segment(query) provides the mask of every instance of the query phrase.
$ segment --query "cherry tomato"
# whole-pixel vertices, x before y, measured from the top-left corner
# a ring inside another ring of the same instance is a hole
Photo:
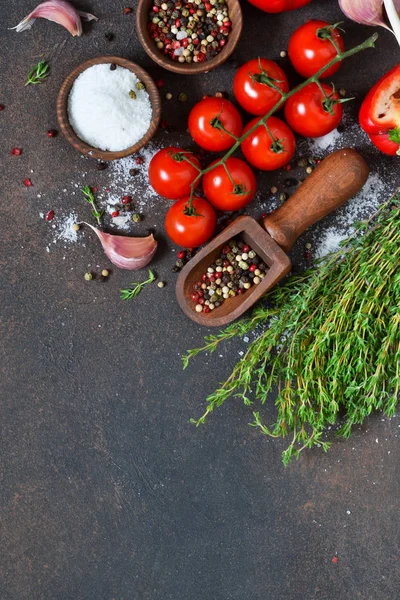
[[[264,58],[257,58],[249,61],[239,68],[235,75],[233,87],[236,99],[243,108],[250,113],[256,115],[264,115],[276,105],[282,95],[279,92],[268,85],[268,79],[276,86],[286,93],[289,89],[287,77],[281,67],[271,60]]]
[[[235,137],[240,137],[243,125],[241,116],[235,106],[228,100],[222,98],[208,97],[203,99],[194,106],[189,115],[188,127],[191,135],[198,145],[207,150],[216,152],[227,150],[232,147],[236,140],[230,135],[218,127],[218,123]]]
[[[190,215],[189,202],[189,197],[183,198],[175,202],[168,211],[165,218],[165,226],[167,234],[173,242],[179,246],[187,248],[196,247],[200,246],[210,239],[214,231],[216,223],[216,215],[214,209],[206,200],[195,196],[193,200],[194,215]]]
[[[249,0],[250,3],[264,11],[270,13],[278,13],[286,11],[300,8],[310,3],[312,0]]]
[[[219,210],[226,211],[234,211],[244,207],[253,199],[256,191],[256,179],[254,174],[250,167],[242,160],[234,157],[229,157],[226,162],[226,167],[229,171],[229,175],[223,165],[220,165],[204,175],[203,180],[203,186],[204,194],[213,206]],[[235,185],[232,182],[230,176],[234,179]],[[214,161],[210,166],[214,164],[219,161]]]
[[[288,47],[288,54],[292,64],[296,71],[307,79],[316,73],[336,56],[337,52],[331,40],[338,46],[342,52],[344,49],[344,43],[340,31],[325,21],[319,20],[311,20],[304,24],[295,31],[290,39]],[[341,63],[339,62],[325,71],[321,78],[327,78],[334,74],[339,68]]]
[[[326,96],[326,98],[316,83],[311,83],[296,93],[287,100],[285,106],[285,117],[289,125],[298,133],[305,137],[318,137],[326,135],[338,126],[342,118],[343,111],[338,94],[334,92],[332,86],[325,84],[321,84]]]
[[[272,139],[266,128],[262,124],[241,143],[242,151],[246,159],[254,166],[262,170],[273,170],[281,168],[289,162],[293,156],[295,151],[295,139],[292,131],[282,120],[273,116],[267,120],[267,125],[272,135]],[[243,135],[257,123],[259,119],[255,118],[244,128]]]
[[[167,147],[157,152],[153,157],[150,163],[148,172],[150,183],[153,188],[159,195],[169,199],[178,199],[190,194],[191,185],[198,175],[199,171],[196,167],[200,168],[200,163],[197,157],[193,153],[181,149],[177,147]],[[196,188],[200,181],[196,183]]]
[[[399,156],[400,152],[400,147],[399,143],[391,140],[390,137],[390,133],[386,134],[373,134],[369,135],[371,142],[382,152],[389,155],[395,156]]]

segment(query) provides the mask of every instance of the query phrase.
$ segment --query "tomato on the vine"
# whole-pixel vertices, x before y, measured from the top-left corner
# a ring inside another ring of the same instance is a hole
[[[157,152],[153,157],[150,163],[148,172],[150,183],[153,188],[159,195],[172,200],[181,198],[190,194],[191,189],[191,185],[196,179],[201,169],[199,160],[193,153],[177,147],[167,147]],[[200,182],[200,178],[196,183],[196,187]]]
[[[325,84],[320,84],[323,90],[315,83],[311,83],[306,86],[297,92],[286,101],[284,112],[286,120],[293,130],[305,137],[320,137],[326,135],[337,127],[342,119],[343,111],[341,104],[342,101],[334,90],[333,86]]]
[[[297,9],[309,4],[312,0],[249,0],[250,3],[264,11],[270,13],[278,13],[291,10]]]
[[[236,140],[235,138],[240,137],[243,125],[241,116],[236,108],[230,101],[223,98],[209,97],[203,99],[194,106],[189,115],[188,125],[190,134],[198,145],[207,150],[217,152],[227,150],[232,147]]]
[[[286,165],[290,161],[294,154],[296,145],[293,133],[289,127],[279,118],[272,116],[266,121],[266,126],[261,125],[243,141],[241,145],[242,151],[246,159],[254,166],[262,170],[273,170],[278,169]],[[259,121],[256,117],[244,128],[243,135],[253,127]]]
[[[281,93],[272,86],[279,88],[285,93],[289,90],[289,86],[287,78],[280,66],[273,61],[265,58],[259,58],[250,60],[240,67],[236,73],[234,79],[233,87],[235,98],[244,109],[250,113],[256,115],[264,115],[274,107],[281,97]]]
[[[193,210],[191,212],[189,197],[182,198],[174,203],[167,212],[165,219],[165,226],[167,234],[173,242],[179,246],[187,248],[200,246],[210,239],[214,231],[216,223],[216,215],[212,206],[205,200],[199,197],[194,196],[192,200],[192,206]]]
[[[235,211],[240,209],[247,205],[253,198],[256,192],[256,178],[251,168],[241,159],[234,157],[229,157],[226,161],[225,166],[221,164],[205,174],[203,178],[203,188],[205,196],[216,209],[223,211]],[[218,161],[214,161],[210,166],[214,165]]]
[[[293,34],[290,39],[288,47],[288,54],[291,62],[296,71],[304,77],[308,78],[312,76],[338,55],[335,45],[342,51],[344,50],[344,43],[341,35],[338,29],[334,26],[325,21],[319,20],[310,20],[298,28]],[[339,69],[341,62],[338,62],[325,71],[321,78],[326,78],[331,76]]]

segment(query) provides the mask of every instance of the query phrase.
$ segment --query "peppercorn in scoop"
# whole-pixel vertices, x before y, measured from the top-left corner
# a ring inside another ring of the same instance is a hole
[[[226,0],[185,0],[162,2],[162,0],[154,0],[154,4],[149,13],[148,30],[158,49],[172,60],[182,63],[200,63],[214,58],[223,48],[231,31],[232,24],[230,20]]]
[[[219,258],[207,268],[207,272],[202,274],[201,279],[194,284],[191,298],[195,304],[195,311],[207,313],[219,307],[226,300],[237,295],[243,294],[254,285],[258,285],[265,276],[268,267],[250,246],[239,239],[232,239],[222,248]]]

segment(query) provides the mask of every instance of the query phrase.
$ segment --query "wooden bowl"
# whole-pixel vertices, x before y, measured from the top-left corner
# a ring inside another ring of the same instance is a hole
[[[149,142],[156,132],[161,118],[161,102],[158,89],[153,80],[140,66],[126,59],[114,56],[101,56],[87,61],[76,67],[64,81],[59,92],[57,102],[57,118],[61,131],[69,142],[81,153],[95,159],[100,159],[104,161],[119,159],[133,154]],[[120,151],[105,151],[91,146],[79,138],[68,121],[68,99],[71,88],[76,78],[84,71],[93,65],[102,64],[112,64],[110,63],[126,68],[136,75],[145,85],[149,96],[152,108],[152,117],[149,128],[144,136],[134,145]]]
[[[240,37],[243,23],[241,6],[239,0],[226,0],[229,10],[229,17],[232,23],[232,30],[227,38],[227,42],[219,54],[212,59],[201,63],[181,63],[172,61],[157,48],[155,42],[150,36],[148,30],[148,13],[153,4],[153,0],[139,0],[136,15],[136,21],[138,37],[143,47],[147,53],[157,64],[166,69],[177,73],[186,74],[195,74],[208,72],[216,68],[225,62],[235,49]]]

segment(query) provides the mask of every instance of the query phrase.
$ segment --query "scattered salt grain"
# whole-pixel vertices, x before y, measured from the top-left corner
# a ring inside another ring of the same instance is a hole
[[[87,69],[77,77],[70,92],[68,102],[68,114],[70,123],[77,135],[84,141],[92,146],[103,150],[118,151],[123,150],[133,145],[141,139],[149,128],[152,115],[152,110],[148,92],[144,89],[137,89],[138,79],[135,74],[127,69],[118,66],[115,70],[110,70],[109,64],[98,64]],[[132,89],[137,97],[133,100],[129,94]]]
[[[73,229],[73,225],[78,221],[76,213],[71,213],[67,216],[61,217],[57,222],[57,231],[55,235],[54,244],[58,241],[63,241],[69,243],[75,243],[78,239],[78,232]]]

